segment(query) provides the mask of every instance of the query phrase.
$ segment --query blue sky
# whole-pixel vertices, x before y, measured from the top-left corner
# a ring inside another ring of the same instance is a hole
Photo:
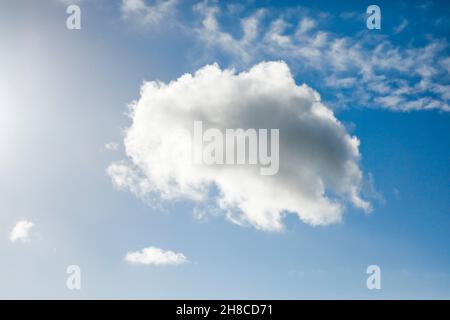
[[[145,1],[145,9],[126,13],[122,1],[77,1],[82,13],[82,30],[67,30],[65,9],[70,1],[49,0],[31,1],[1,1],[0,6],[0,247],[1,262],[0,298],[252,298],[256,299],[345,298],[450,298],[449,171],[450,149],[449,86],[450,82],[449,7],[444,1],[391,2],[341,1],[250,1],[243,5],[220,2],[178,1],[162,12],[155,1]],[[313,227],[294,214],[283,214],[283,231],[263,230],[254,225],[241,226],[231,222],[221,213],[198,220],[193,213],[197,203],[188,199],[154,202],[160,195],[156,189],[149,198],[116,188],[107,170],[114,162],[131,161],[124,147],[124,130],[138,121],[126,115],[128,103],[139,98],[142,81],[173,81],[185,73],[193,73],[205,65],[217,62],[222,69],[234,68],[238,74],[261,61],[284,60],[298,85],[304,83],[320,93],[322,100],[349,134],[360,140],[358,167],[362,174],[360,196],[372,204],[373,211],[366,213],[346,199],[339,200],[344,208],[340,222]],[[151,246],[184,254],[189,262],[174,266],[134,265],[125,260],[126,254]],[[370,3],[381,7],[382,30],[366,29],[365,10]],[[82,289],[73,291],[66,289],[66,266],[75,264],[81,267]],[[380,266],[382,274],[382,290],[368,290],[366,286],[366,267],[373,264]],[[26,241],[10,241],[11,231],[17,222],[24,219],[34,224]],[[258,19],[257,35],[245,42],[242,20],[251,17]],[[106,150],[105,143],[117,142],[118,150]],[[212,11],[214,23],[203,23]]]

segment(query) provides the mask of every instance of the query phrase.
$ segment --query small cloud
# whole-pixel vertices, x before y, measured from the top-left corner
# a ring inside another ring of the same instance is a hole
[[[24,219],[25,220],[22,220],[18,221],[12,230],[9,238],[12,243],[19,241],[24,242],[29,242],[30,232],[34,225],[32,222]]]
[[[144,25],[153,25],[165,20],[168,17],[174,12],[178,0],[155,0],[148,4],[143,0],[122,0],[121,10],[124,18],[133,18],[140,23]]]
[[[377,201],[382,204],[385,204],[386,201],[382,193],[378,191],[377,190],[373,176],[373,175],[370,171],[365,178],[363,182],[363,188],[362,192],[367,199],[372,199]]]
[[[310,18],[306,17],[300,21],[298,28],[298,33],[301,34],[307,33],[307,32],[315,27],[316,27],[316,21]]]
[[[128,252],[125,257],[126,261],[132,264],[139,264],[160,266],[175,265],[180,265],[185,263],[188,261],[185,255],[181,253],[176,253],[172,251],[168,250],[166,251],[159,248],[153,247],[148,247],[138,251],[132,252]]]
[[[394,29],[394,33],[398,34],[399,33],[403,31],[408,25],[409,24],[408,20],[404,19],[402,19],[401,23],[397,26]]]
[[[119,147],[119,144],[115,142],[109,142],[104,145],[104,149],[108,151],[117,151]]]

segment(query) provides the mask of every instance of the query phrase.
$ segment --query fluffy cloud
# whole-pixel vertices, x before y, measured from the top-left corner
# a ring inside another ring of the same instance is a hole
[[[305,84],[299,86],[295,82],[285,62],[264,62],[254,66],[247,72],[237,73],[232,70],[222,70],[216,65],[207,65],[193,74],[186,74],[167,84],[159,82],[147,82],[142,85],[140,99],[132,104],[130,112],[132,124],[126,131],[124,143],[128,159],[111,164],[108,170],[115,186],[121,189],[128,189],[142,198],[156,196],[164,200],[185,199],[192,200],[198,205],[213,205],[212,211],[220,211],[232,222],[242,225],[250,225],[262,230],[277,231],[283,228],[282,217],[288,213],[295,214],[303,221],[312,225],[324,225],[340,221],[347,202],[366,211],[370,211],[370,204],[359,197],[362,175],[358,162],[360,158],[358,138],[348,134],[331,110],[321,102],[319,94]],[[191,142],[193,122],[201,119],[205,128],[234,129],[238,128],[279,129],[279,173],[271,176],[262,176],[256,166],[204,165],[193,164]]]
[[[156,0],[151,2],[151,4],[147,4],[144,0],[122,0],[122,4],[121,9],[122,13],[125,18],[135,18],[140,23],[146,25],[156,24],[162,21],[173,13],[173,11],[178,1],[179,0]]]
[[[133,264],[139,264],[160,266],[169,265],[178,265],[186,263],[188,261],[185,255],[181,253],[176,253],[171,250],[165,251],[159,248],[153,247],[148,247],[139,251],[127,253],[125,257],[126,261]]]
[[[30,232],[34,225],[31,221],[25,220],[21,220],[16,223],[16,224],[12,230],[9,238],[11,242],[19,242],[17,241],[25,242],[29,241],[30,233]]]

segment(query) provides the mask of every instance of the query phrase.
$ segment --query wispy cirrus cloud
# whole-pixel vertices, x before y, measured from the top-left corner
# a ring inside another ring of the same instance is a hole
[[[394,30],[395,33],[399,33],[403,31],[408,25],[409,23],[407,19],[403,18],[400,24],[395,27]]]
[[[172,16],[176,6],[179,0],[122,0],[121,8],[122,14],[125,19],[131,19],[143,25],[152,25],[157,24]]]
[[[398,111],[425,110],[435,109],[450,112],[450,101],[447,88],[450,84],[450,74],[448,66],[450,55],[447,39],[428,39],[422,46],[404,45],[397,45],[386,35],[375,35],[365,28],[365,13],[351,12],[344,12],[338,15],[340,19],[360,21],[361,27],[352,35],[342,35],[333,31],[330,14],[324,12],[307,10],[300,7],[287,8],[273,12],[268,8],[262,7],[247,11],[244,4],[237,5],[227,4],[225,7],[214,1],[201,1],[191,6],[196,16],[188,21],[181,19],[174,21],[177,1],[173,0],[148,2],[143,0],[122,0],[122,12],[124,17],[134,20],[143,25],[172,22],[179,27],[188,38],[194,36],[204,45],[202,50],[208,61],[217,56],[226,56],[231,65],[241,68],[245,68],[263,60],[274,60],[281,59],[289,63],[294,73],[307,80],[321,92],[327,92],[328,102],[334,106],[350,107],[354,105]],[[407,18],[402,18],[393,30],[394,35],[404,31],[409,24]],[[220,23],[224,20],[231,21],[241,29],[238,33],[229,24]]]
[[[449,47],[446,39],[430,39],[427,44],[420,47],[395,45],[387,36],[374,36],[362,26],[361,31],[352,36],[341,36],[322,27],[324,20],[324,13],[299,11],[293,18],[285,12],[275,15],[268,15],[266,9],[259,9],[242,17],[232,17],[241,24],[242,36],[236,36],[219,23],[219,17],[223,17],[229,13],[218,5],[204,1],[194,6],[194,10],[199,14],[202,20],[195,30],[200,40],[204,42],[208,50],[214,50],[228,54],[233,65],[246,66],[262,59],[282,59],[290,63],[295,73],[304,76],[308,73],[315,81],[316,88],[335,97],[331,102],[337,105],[349,106],[353,104],[369,107],[377,107],[397,111],[402,111],[436,109],[450,112],[450,102],[446,89],[450,82],[450,75],[447,66],[449,56],[448,51]],[[398,33],[404,30],[409,23],[404,18],[394,31]],[[356,13],[343,13],[345,19],[357,17]]]
[[[112,141],[107,143],[106,143],[103,148],[103,150],[110,151],[117,151],[119,148],[119,144],[116,142]]]

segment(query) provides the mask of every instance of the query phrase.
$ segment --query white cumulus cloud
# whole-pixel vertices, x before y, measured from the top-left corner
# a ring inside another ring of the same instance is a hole
[[[16,223],[11,232],[9,238],[11,242],[16,242],[18,241],[25,242],[29,241],[30,233],[30,232],[34,225],[31,221],[25,220],[21,220]]]
[[[140,99],[132,104],[130,112],[132,124],[126,131],[124,142],[127,159],[110,165],[108,171],[116,188],[129,190],[142,198],[155,197],[165,200],[191,200],[200,206],[213,204],[214,212],[220,211],[231,221],[240,225],[253,226],[260,230],[278,231],[283,229],[283,216],[288,213],[297,215],[304,222],[313,225],[324,225],[341,221],[347,203],[370,212],[370,204],[359,197],[363,174],[359,167],[359,138],[350,135],[328,107],[321,102],[319,94],[305,84],[297,85],[291,74],[288,66],[283,62],[262,62],[252,67],[249,71],[238,73],[229,69],[222,70],[216,65],[207,65],[193,74],[186,74],[168,84],[153,81],[142,84]],[[232,129],[279,129],[279,172],[271,176],[261,175],[257,166],[204,165],[192,164],[191,141],[194,121],[202,121],[205,128]]]
[[[125,260],[130,263],[135,264],[154,265],[158,266],[169,265],[178,265],[186,263],[188,261],[185,255],[181,253],[176,253],[172,251],[168,250],[166,251],[159,248],[153,247],[148,247],[138,251],[126,253]]]

